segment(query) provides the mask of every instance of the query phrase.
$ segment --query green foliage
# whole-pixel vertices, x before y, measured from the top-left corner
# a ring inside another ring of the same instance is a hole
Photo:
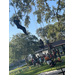
[[[38,51],[39,46],[38,48],[38,40],[36,36],[28,34],[30,35],[26,36],[25,34],[16,34],[18,35],[14,35],[12,38],[12,39],[9,44],[9,60],[10,62],[14,61],[13,62],[18,60],[21,59],[22,59],[23,55],[26,59],[28,55],[29,54],[33,54],[37,49]]]
[[[31,2],[31,5],[35,6],[35,3],[33,2]]]
[[[45,18],[46,24],[50,18],[50,13],[46,13]]]
[[[37,29],[36,33],[38,33],[36,34],[44,40],[44,41],[48,39],[51,41],[49,42],[52,42],[60,40],[64,40],[65,38],[65,34],[64,36],[65,32],[65,25],[62,24],[64,23],[60,23],[60,26],[58,26],[58,22],[54,23],[56,24],[49,24],[42,28]]]
[[[31,18],[28,16],[26,16],[25,21],[25,25],[27,28],[30,22],[29,19]]]
[[[21,18],[19,19],[24,19],[25,17],[25,22],[24,20],[25,26],[28,26],[30,23],[29,19],[30,19],[28,15],[31,11],[32,13],[32,8],[33,10],[36,6],[37,10],[36,8],[33,13],[36,15],[37,15],[37,21],[39,24],[43,22],[44,21],[47,23],[49,23],[49,21],[52,21],[50,20],[55,21],[56,19],[62,21],[63,21],[64,15],[63,16],[65,9],[65,0],[60,0],[60,4],[59,1],[59,0],[58,1],[54,0],[51,0],[53,1],[57,3],[58,4],[57,7],[53,7],[55,6],[53,5],[51,10],[51,7],[48,5],[51,5],[47,2],[49,2],[49,1],[49,0],[36,0],[38,1],[34,0],[10,0],[10,6],[14,7],[15,10],[13,11],[18,11],[15,13],[19,15],[18,16]],[[60,14],[63,10],[63,12],[60,16]],[[50,1],[50,4],[52,2]],[[28,16],[28,20],[27,18]],[[12,22],[11,20],[10,22]]]

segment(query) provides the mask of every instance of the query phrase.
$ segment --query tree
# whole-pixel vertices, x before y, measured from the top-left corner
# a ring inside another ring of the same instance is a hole
[[[16,34],[18,35],[14,35],[11,41],[10,46],[12,49],[12,52],[14,56],[13,58],[16,60],[16,59],[19,60],[22,58],[23,55],[27,61],[27,57],[29,54],[33,54],[37,49],[38,51],[39,46],[38,48],[38,41],[37,37],[33,35],[29,35],[27,36],[23,34]],[[9,50],[10,52],[11,50],[11,49]],[[11,55],[11,52],[10,53]],[[11,57],[10,56],[10,58],[11,58]]]
[[[58,22],[54,23],[56,24],[49,24],[42,28],[37,29],[36,33],[38,33],[36,34],[44,40],[44,41],[48,39],[50,40],[50,42],[58,41],[59,40],[63,40],[65,37],[64,32],[65,34],[65,25],[61,24],[62,25],[58,26]]]
[[[21,59],[22,56],[21,56],[20,52],[19,52],[16,44],[14,40],[13,40],[9,42],[9,63],[14,63],[20,59]]]
[[[41,24],[42,23],[45,21],[46,23],[50,23],[50,21],[57,21],[58,19],[59,24],[62,20],[63,22],[65,18],[65,11],[64,13],[65,9],[65,0],[57,0],[59,1],[53,0],[10,0],[9,3],[10,1],[10,6],[13,6],[14,8],[14,12],[15,10],[16,15],[18,15],[19,19],[22,20],[23,18],[25,26],[27,26],[27,28],[30,22],[30,16],[28,15],[32,12],[33,8],[34,10],[33,14],[37,16],[37,23]],[[52,9],[51,9],[50,3],[54,1],[55,2],[57,2],[55,3],[59,5],[56,7],[55,8],[53,4]],[[10,22],[12,23],[13,17],[15,14],[12,14],[14,15],[10,18]]]
[[[13,14],[13,15],[10,19],[10,21],[11,25],[15,25],[13,23],[14,16],[16,16],[17,15],[21,21],[23,18],[25,26],[28,27],[29,23],[30,23],[30,19],[29,14],[32,10],[32,8],[31,4],[35,5],[34,4],[34,2],[33,4],[34,0],[10,0],[9,2],[11,7],[12,6],[14,8],[15,14]]]
[[[39,35],[42,37],[42,38],[46,40],[48,38],[50,41],[51,39],[51,42],[55,41],[59,39],[64,39],[64,35],[63,34],[65,31],[65,0],[57,0],[59,1],[53,0],[10,0],[9,3],[10,1],[10,6],[11,6],[13,7],[15,12],[10,19],[10,23],[13,25],[14,25],[13,22],[14,16],[18,15],[16,16],[18,16],[20,21],[21,21],[21,23],[23,22],[26,27],[28,27],[30,23],[30,18],[29,14],[32,12],[34,13],[32,14],[36,15],[36,19],[38,24],[42,24],[46,22],[47,25],[51,25],[49,26],[47,26],[42,29],[43,28],[39,28],[37,31],[37,34],[40,34],[38,33],[42,34],[42,31],[45,35]],[[21,45],[19,46],[23,51],[25,48],[26,47],[26,51],[29,51],[30,52],[29,48],[27,48],[29,45],[30,47],[34,46],[34,44],[26,39],[26,40],[24,39],[20,39],[23,37],[19,38],[20,40],[20,42],[18,42],[18,45]],[[53,5],[54,6],[50,6],[50,4],[52,1],[56,2],[57,6],[56,7]],[[23,46],[22,48],[22,44],[19,43],[23,41],[24,41],[26,42],[25,47]],[[54,23],[52,26],[51,23],[52,23],[54,22]],[[33,10],[35,11],[33,12],[32,10]],[[32,50],[34,50],[33,47]],[[52,9],[50,8],[52,7]],[[24,37],[26,38],[26,36]],[[24,49],[22,49],[23,47]]]
[[[41,20],[36,22],[41,23],[45,21],[45,22],[51,24],[49,23],[54,22],[54,24],[49,26],[49,28],[48,28],[46,34],[45,32],[44,28],[46,27],[42,28],[40,28],[37,30],[37,34],[40,36],[42,37],[41,38],[45,39],[49,39],[51,43],[52,42],[55,42],[53,41],[64,39],[65,37],[65,35],[63,35],[65,32],[65,0],[59,0],[55,2],[58,4],[57,7],[53,7],[55,6],[53,4],[52,9],[51,11],[48,1],[49,2],[48,0],[43,0],[45,1],[40,0],[36,0],[38,1],[37,8],[37,10],[33,13],[36,14],[38,18],[39,20]],[[47,32],[47,35],[42,36],[42,35],[39,34],[43,34],[44,32],[46,35]],[[40,17],[38,16],[40,13]],[[54,0],[50,0],[52,1]],[[42,10],[43,8],[43,12]]]
[[[12,49],[13,48],[9,47],[9,64],[13,63],[14,59],[14,54],[12,53]]]
[[[36,31],[36,34],[43,39],[44,43],[45,41],[45,40],[49,39],[47,37],[48,33],[49,25],[46,25],[46,26],[42,28],[38,28]]]

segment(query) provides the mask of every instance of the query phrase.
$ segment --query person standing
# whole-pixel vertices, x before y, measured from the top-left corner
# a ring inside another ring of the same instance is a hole
[[[65,46],[63,44],[62,47],[64,54],[65,56]]]
[[[58,58],[59,56],[61,58],[59,51],[59,49],[57,49]]]

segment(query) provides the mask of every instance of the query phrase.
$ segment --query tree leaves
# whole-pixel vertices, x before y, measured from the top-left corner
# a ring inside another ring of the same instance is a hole
[[[27,3],[28,1],[29,0],[24,0],[22,1]]]
[[[14,1],[16,0],[11,0],[10,3],[11,6],[15,7],[15,8],[20,19],[20,20],[23,19],[24,19],[24,24],[27,28],[29,26],[30,22],[30,16],[29,15],[32,11],[33,9],[33,14],[37,16],[37,20],[36,18],[38,24],[41,24],[42,22],[45,23],[45,22],[49,24],[52,23],[54,23],[54,27],[50,26],[52,28],[48,28],[46,30],[44,26],[43,30],[42,28],[39,28],[37,31],[37,33],[40,37],[45,39],[50,38],[55,38],[56,37],[57,39],[58,37],[57,33],[58,34],[61,34],[59,33],[65,30],[65,26],[64,28],[65,24],[65,0],[57,0],[59,1],[51,0],[49,3],[49,0],[18,0]],[[53,1],[57,3],[57,7],[56,8],[53,4],[51,8],[50,3]],[[11,18],[10,22],[13,24],[12,22],[13,18]],[[44,33],[46,35],[41,35]],[[54,28],[54,33],[53,31]],[[24,17],[23,15],[24,13]],[[55,37],[53,36],[55,35]]]
[[[50,13],[46,13],[45,18],[46,24],[50,18]]]
[[[26,16],[25,21],[25,25],[27,28],[30,22],[30,19],[29,21],[30,17],[28,16]]]
[[[31,5],[35,6],[35,3],[33,2],[31,2]]]
[[[62,10],[64,10],[63,8],[65,8],[65,0],[62,0],[60,1],[60,5],[58,3],[59,3],[59,1],[56,1],[59,6],[59,10],[58,7],[54,7],[54,4],[52,10],[51,10],[51,7],[49,6],[49,3],[48,3],[49,0],[37,0],[36,2],[35,0],[11,0],[10,4],[11,6],[15,7],[16,10],[17,10],[17,13],[20,18],[20,19],[24,19],[25,18],[24,22],[26,27],[27,26],[28,28],[29,24],[30,24],[30,20],[29,20],[30,18],[27,19],[28,14],[31,13],[33,9],[36,7],[37,8],[33,13],[34,14],[37,15],[37,23],[39,23],[39,24],[42,23],[44,20],[46,23],[49,23],[49,21],[53,21],[53,22],[56,21],[56,19],[58,20],[58,19],[61,20],[62,19],[62,21],[64,21],[64,18],[63,18],[64,16],[62,17],[62,16],[60,16],[59,12],[61,12]],[[59,12],[56,13],[57,9]],[[22,16],[23,14],[26,14],[26,15]],[[32,6],[35,6],[32,8]],[[53,2],[54,0],[52,0]],[[18,13],[20,11],[20,13]],[[57,15],[59,15],[57,16]],[[25,17],[23,18],[23,17]],[[50,1],[51,2],[51,1]],[[17,9],[16,9],[17,8]],[[58,14],[57,13],[58,13]],[[12,21],[11,22],[12,22]]]
[[[63,40],[65,36],[64,35],[65,31],[64,33],[65,27],[61,22],[60,25],[61,26],[58,26],[58,22],[54,23],[56,24],[49,24],[42,28],[37,29],[37,32],[36,30],[37,35],[43,39],[43,40],[47,40],[48,39],[52,42],[59,40],[60,40],[59,38],[60,36]],[[44,32],[44,36],[43,34]],[[61,33],[62,33],[62,34],[61,35]],[[60,34],[60,35],[59,36],[59,34]]]
[[[38,42],[38,38],[36,36],[28,34],[30,35],[27,36],[23,34],[16,34],[18,35],[14,35],[12,38],[12,39],[9,44],[9,49],[10,55],[9,53],[10,57],[8,58],[15,59],[16,60],[21,59],[22,56],[27,56],[28,54],[32,54],[39,48],[38,45],[39,45]]]
[[[11,2],[10,5],[13,6],[15,5]]]

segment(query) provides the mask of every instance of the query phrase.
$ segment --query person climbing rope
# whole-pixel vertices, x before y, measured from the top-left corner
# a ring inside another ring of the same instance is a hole
[[[20,19],[19,21],[18,16],[15,16],[13,21],[17,27],[17,28],[22,30],[27,36],[28,34],[26,31],[25,26],[24,28],[21,24],[20,26]]]
[[[40,38],[40,44],[39,48],[44,48],[44,44],[42,40]]]

